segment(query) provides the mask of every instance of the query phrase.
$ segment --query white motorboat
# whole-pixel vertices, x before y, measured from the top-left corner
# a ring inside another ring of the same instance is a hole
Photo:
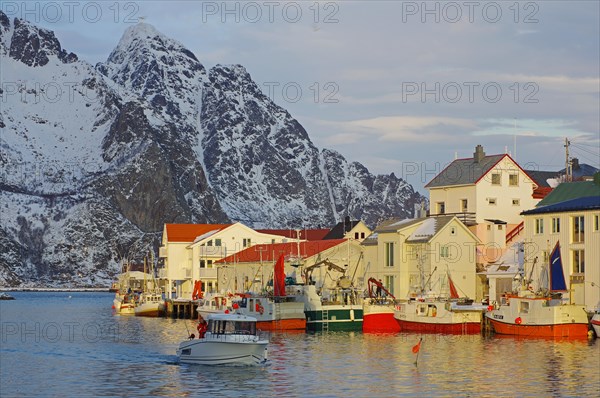
[[[268,339],[262,337],[256,328],[256,318],[234,313],[216,313],[208,315],[207,329],[203,336],[197,338],[193,335],[187,340],[180,343],[177,352],[180,362],[192,364],[211,365],[236,364],[247,365],[254,365],[266,362]]]

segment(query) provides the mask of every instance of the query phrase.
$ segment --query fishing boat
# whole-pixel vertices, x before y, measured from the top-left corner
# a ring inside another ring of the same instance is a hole
[[[588,318],[584,306],[563,303],[562,293],[567,291],[561,259],[559,242],[557,242],[551,254],[548,266],[541,272],[541,276],[547,278],[548,288],[541,283],[538,292],[533,292],[530,283],[532,282],[531,275],[528,279],[523,278],[524,284],[518,293],[508,293],[503,296],[501,303],[492,305],[486,315],[495,333],[501,334],[534,337],[586,337],[588,333]],[[534,261],[532,272],[536,262]]]
[[[304,269],[304,276],[305,284],[296,286],[298,294],[304,302],[307,330],[312,331],[361,331],[363,323],[363,306],[359,296],[358,289],[354,287],[350,278],[345,276],[345,270],[326,259]],[[337,279],[335,286],[321,285],[318,291],[315,283],[309,282],[312,280],[311,273],[316,267],[328,266],[328,270],[336,270],[343,275]]]
[[[403,301],[396,305],[394,316],[402,332],[440,333],[449,334],[473,334],[481,332],[482,314],[485,308],[480,305],[473,305],[473,300],[466,298],[460,298],[458,291],[448,272],[447,277],[450,295],[446,297],[430,292],[424,296],[423,292],[425,284],[421,289],[421,294],[416,297],[412,297],[407,301]]]
[[[229,312],[227,313],[217,313],[208,315],[208,322],[206,330],[202,336],[191,335],[189,339],[181,342],[177,350],[177,355],[181,363],[208,365],[239,364],[244,365],[254,365],[266,362],[267,358],[267,348],[269,341],[261,335],[256,326],[256,318]]]
[[[118,276],[118,289],[115,293],[112,307],[117,315],[135,315],[135,308],[139,300],[139,294],[144,290],[143,281],[149,279],[151,275],[138,271],[131,271],[129,263],[124,265],[125,271]]]
[[[147,281],[146,275],[146,258],[144,258],[144,270],[143,291],[139,296],[134,310],[135,316],[156,317],[163,316],[166,307],[164,301],[163,296],[154,275],[154,259],[151,253],[150,258],[150,281]],[[151,283],[151,287],[147,287],[149,283]]]
[[[367,285],[368,297],[363,300],[363,324],[362,328],[363,332],[384,333],[389,332],[394,333],[400,331],[400,327],[394,316],[396,301],[395,296],[388,291],[383,285],[379,279],[379,281],[374,278],[369,278]]]
[[[113,308],[116,314],[123,315],[134,315],[136,302],[135,301],[135,295],[131,292],[126,290],[123,292],[118,291],[115,293],[115,297],[113,301]]]
[[[216,293],[209,293],[204,296],[204,298],[199,300],[199,305],[197,306],[197,310],[198,314],[205,318],[212,314],[224,313],[227,310],[232,310],[232,301],[231,299],[232,295]]]
[[[306,325],[305,306],[300,296],[294,295],[291,288],[286,290],[286,278],[284,270],[284,257],[282,254],[274,266],[273,290],[265,294],[250,294],[240,295],[241,299],[237,301],[238,307],[237,312],[243,314],[257,318],[257,328],[264,330],[306,330]]]

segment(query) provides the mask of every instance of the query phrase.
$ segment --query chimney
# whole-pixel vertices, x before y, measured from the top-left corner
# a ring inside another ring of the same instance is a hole
[[[579,170],[580,168],[580,167],[579,163],[578,158],[572,158],[571,161],[571,165],[573,170]]]
[[[349,232],[351,229],[351,225],[350,216],[347,215],[344,220],[344,232]]]
[[[480,163],[485,156],[485,151],[484,153],[482,145],[477,145],[475,149],[474,156],[474,162],[476,163]]]

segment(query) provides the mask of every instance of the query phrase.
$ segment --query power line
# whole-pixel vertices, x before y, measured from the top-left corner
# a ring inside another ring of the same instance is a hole
[[[571,143],[571,145],[579,150],[583,151],[587,153],[595,156],[599,156],[600,158],[600,154],[598,153],[596,153],[588,149],[581,145]]]

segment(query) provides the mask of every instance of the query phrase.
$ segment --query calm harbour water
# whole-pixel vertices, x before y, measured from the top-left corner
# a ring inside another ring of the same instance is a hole
[[[269,349],[269,365],[256,367],[214,367],[179,365],[175,353],[179,341],[195,328],[194,321],[115,316],[111,312],[113,293],[46,293],[14,292],[15,301],[0,301],[0,396],[209,396],[310,397],[485,396],[569,396],[600,397],[600,340],[555,340],[462,336],[424,335],[417,366],[411,349],[421,336],[414,334],[381,335],[356,333],[272,334]]]

